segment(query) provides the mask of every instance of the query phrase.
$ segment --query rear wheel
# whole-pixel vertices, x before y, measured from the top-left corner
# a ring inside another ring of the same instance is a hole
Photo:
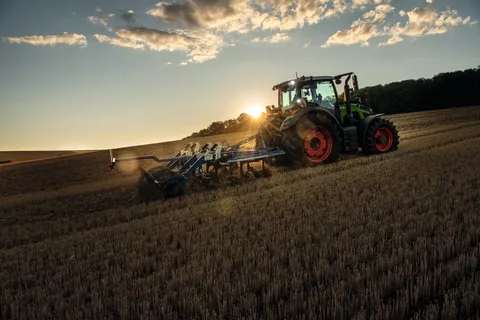
[[[363,152],[370,154],[375,154],[389,152],[394,151],[398,149],[399,139],[398,132],[396,128],[393,123],[388,120],[380,118],[376,118],[367,130],[363,147]]]
[[[289,129],[285,135],[284,145],[288,156],[296,165],[306,167],[335,162],[339,157],[341,141],[339,131],[335,122],[323,114],[313,113],[300,119],[294,127]]]

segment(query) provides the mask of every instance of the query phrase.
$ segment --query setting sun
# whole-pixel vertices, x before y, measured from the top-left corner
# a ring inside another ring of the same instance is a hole
[[[260,117],[261,115],[265,110],[265,108],[259,105],[254,105],[249,107],[248,107],[245,112],[249,115],[255,118],[256,119]]]

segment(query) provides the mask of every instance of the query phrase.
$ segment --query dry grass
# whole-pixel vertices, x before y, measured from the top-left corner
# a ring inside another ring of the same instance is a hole
[[[11,167],[1,172],[0,199],[0,319],[88,318],[237,319],[241,318],[264,319],[397,319],[410,318],[433,319],[474,318],[480,316],[480,219],[478,208],[480,204],[480,108],[439,111],[393,117],[401,131],[402,141],[398,152],[377,156],[346,156],[334,164],[310,169],[278,171],[271,178],[257,180],[239,186],[193,194],[146,207],[133,201],[134,173],[108,173],[108,151]],[[52,182],[38,191],[39,182],[28,183],[27,172],[35,174],[35,180]],[[175,146],[161,146],[166,153]],[[52,180],[52,176],[63,177],[62,181]],[[10,186],[17,178],[20,186]]]

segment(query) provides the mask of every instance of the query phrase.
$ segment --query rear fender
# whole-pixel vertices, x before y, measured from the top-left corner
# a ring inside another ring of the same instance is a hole
[[[306,107],[308,108],[303,108],[298,111],[294,114],[290,116],[285,119],[280,127],[280,131],[284,131],[294,126],[302,117],[307,116],[312,113],[319,113],[324,115],[327,117],[334,119],[334,120],[340,127],[340,124],[338,120],[334,115],[333,113],[323,108],[317,107]]]
[[[382,114],[377,114],[368,116],[364,118],[364,119],[360,121],[357,127],[357,132],[359,140],[360,146],[364,145],[365,138],[366,136],[367,130],[372,123],[377,119],[381,117],[385,113],[380,113]]]

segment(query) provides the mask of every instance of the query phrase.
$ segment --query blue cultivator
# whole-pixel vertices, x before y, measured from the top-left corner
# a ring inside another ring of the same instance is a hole
[[[251,174],[256,177],[266,176],[265,159],[286,155],[284,151],[278,148],[270,148],[247,150],[241,150],[244,145],[257,138],[255,135],[232,146],[226,147],[221,143],[207,143],[202,148],[198,142],[190,143],[181,151],[172,158],[159,158],[155,155],[121,158],[114,158],[112,150],[110,150],[111,162],[112,171],[117,163],[121,162],[150,159],[163,164],[148,170],[142,167],[139,168],[143,174],[138,183],[139,195],[146,201],[176,197],[184,194],[191,179],[207,186],[212,179],[216,180],[221,172],[228,172],[239,171],[240,176]],[[261,162],[261,170],[254,169],[250,164],[256,162]]]

